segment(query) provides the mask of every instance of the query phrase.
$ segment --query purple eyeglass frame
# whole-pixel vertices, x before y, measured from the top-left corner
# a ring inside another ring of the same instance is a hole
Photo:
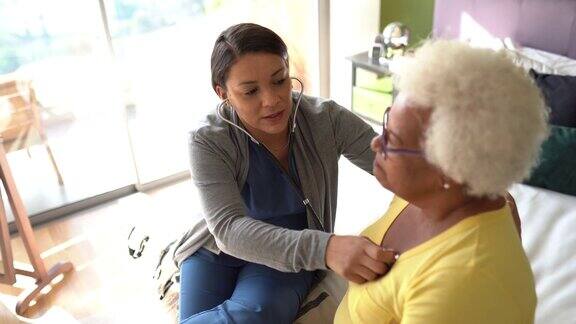
[[[423,151],[415,149],[408,149],[392,148],[388,147],[388,134],[387,127],[389,115],[391,108],[390,106],[386,108],[383,117],[383,123],[382,121],[383,128],[381,138],[381,150],[383,155],[384,155],[385,160],[388,156],[388,152],[389,153],[404,155],[423,156]]]

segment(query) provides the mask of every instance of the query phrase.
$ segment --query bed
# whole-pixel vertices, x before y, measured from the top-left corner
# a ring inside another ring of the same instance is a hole
[[[516,184],[511,190],[511,194],[515,197],[522,223],[522,235],[523,245],[530,262],[535,278],[538,301],[536,312],[536,323],[574,323],[576,319],[576,197],[522,184]]]
[[[531,61],[528,65],[520,64],[546,73],[576,75],[576,1],[572,0],[435,0],[433,35],[437,38],[457,38],[496,48],[501,40],[509,39],[508,44],[512,43],[512,51]],[[535,278],[538,301],[536,313],[536,323],[576,323],[576,196],[564,194],[549,190],[517,183],[510,191],[516,201],[522,222],[523,236],[523,245],[530,261]],[[572,160],[572,176],[576,171],[576,160]],[[571,110],[576,114],[576,105]]]

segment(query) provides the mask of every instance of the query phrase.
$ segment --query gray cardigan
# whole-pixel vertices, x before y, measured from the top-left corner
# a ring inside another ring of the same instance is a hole
[[[337,199],[338,161],[341,155],[371,174],[374,155],[370,148],[370,141],[376,134],[372,127],[348,110],[331,101],[303,95],[296,119],[296,127],[292,145],[302,191],[309,202],[307,213],[309,229],[299,231],[282,228],[248,217],[241,193],[248,174],[248,136],[239,130],[227,124],[215,114],[210,114],[200,127],[190,132],[189,141],[192,180],[198,189],[203,208],[203,218],[183,235],[177,244],[173,259],[178,265],[202,246],[215,253],[224,252],[245,260],[261,264],[286,272],[326,269],[325,253],[328,240],[334,228]],[[239,125],[238,116],[227,109],[222,109],[226,118]],[[314,213],[318,217],[324,231],[316,223]],[[294,103],[297,96],[293,95]]]

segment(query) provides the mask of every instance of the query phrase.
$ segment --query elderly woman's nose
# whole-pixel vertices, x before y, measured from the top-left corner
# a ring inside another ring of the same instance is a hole
[[[381,135],[377,135],[379,136],[374,137],[371,142],[371,145],[370,145],[373,152],[379,152],[381,148]]]

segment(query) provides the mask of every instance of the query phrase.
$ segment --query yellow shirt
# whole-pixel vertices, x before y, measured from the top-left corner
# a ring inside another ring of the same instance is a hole
[[[466,218],[433,238],[403,253],[388,274],[377,280],[359,285],[352,283],[338,308],[334,323],[338,324],[349,323],[385,324],[390,323],[417,323],[438,324],[461,323],[533,323],[536,303],[536,297],[532,271],[518,236],[508,206],[501,209],[480,214]],[[389,227],[408,203],[400,198],[394,198],[387,213],[362,233],[376,244],[380,244]]]

